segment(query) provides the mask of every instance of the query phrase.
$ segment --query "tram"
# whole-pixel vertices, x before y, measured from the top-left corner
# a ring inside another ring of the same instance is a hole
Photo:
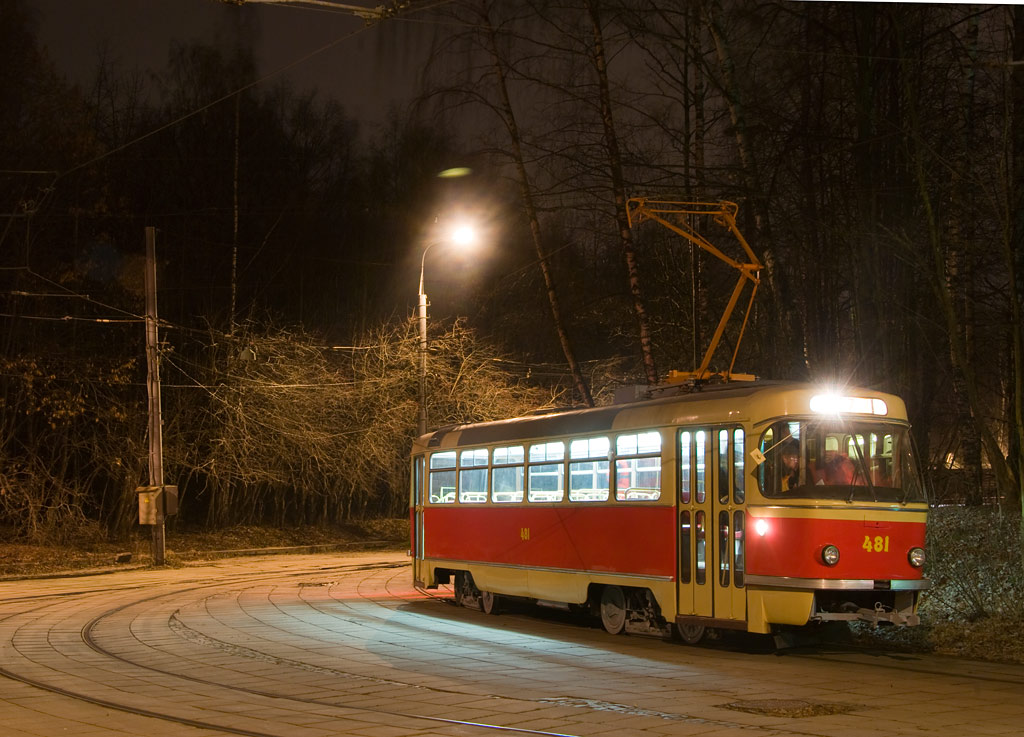
[[[694,644],[712,627],[767,633],[817,622],[844,621],[916,625],[919,594],[929,586],[923,572],[927,502],[916,462],[904,401],[893,395],[862,389],[827,392],[813,385],[756,381],[721,384],[623,404],[443,428],[418,438],[412,450],[411,537],[415,586],[424,590],[451,583],[456,602],[494,614],[510,599],[591,612],[608,632],[672,630],[675,636]]]

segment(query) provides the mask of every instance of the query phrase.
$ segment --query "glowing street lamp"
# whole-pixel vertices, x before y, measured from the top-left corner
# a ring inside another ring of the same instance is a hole
[[[427,253],[433,246],[440,244],[452,244],[462,248],[472,247],[477,242],[477,236],[474,227],[468,223],[461,223],[452,229],[448,237],[431,242],[424,247],[421,258],[421,266],[419,280],[418,307],[420,370],[418,435],[426,434],[427,418],[427,402],[426,389],[427,367],[428,337],[427,330],[427,297],[424,290],[424,279],[425,261]]]

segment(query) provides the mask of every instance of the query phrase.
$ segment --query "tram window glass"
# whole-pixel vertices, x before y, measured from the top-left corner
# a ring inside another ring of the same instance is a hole
[[[730,495],[730,470],[731,460],[729,452],[729,442],[730,434],[728,429],[721,429],[718,433],[718,496],[721,503],[728,503]]]
[[[413,503],[416,507],[423,503],[423,485],[424,457],[421,455],[415,457],[413,461],[412,479],[413,495]]]
[[[695,539],[695,561],[696,565],[695,580],[697,584],[706,584],[706,516],[704,510],[698,510],[695,515],[694,529]]]
[[[768,427],[761,436],[759,449],[766,459],[758,468],[758,479],[762,492],[768,496],[795,496],[805,482],[806,476],[805,465],[802,461],[800,423],[783,421]],[[796,457],[796,468],[792,467]]]
[[[523,464],[525,456],[523,446],[494,448],[492,459],[492,501],[499,503],[517,503],[523,501],[524,491],[524,469]]]
[[[561,502],[564,496],[564,461],[565,450],[564,443],[558,441],[530,446],[529,457],[530,463],[528,469],[528,498],[530,502]]]
[[[680,512],[680,555],[679,578],[679,583],[689,583],[691,579],[691,514],[689,510],[684,510]]]
[[[842,499],[850,501],[924,501],[924,493],[917,470],[908,427],[865,420],[830,419],[821,421],[800,423],[780,422],[767,429],[761,438],[760,447],[767,461],[758,469],[758,481],[764,495],[806,498]],[[796,438],[799,447],[797,483],[787,490],[784,480],[786,472],[780,450],[786,438]]]
[[[744,441],[745,435],[743,429],[738,428],[733,431],[733,495],[734,503],[739,504],[743,504],[745,497],[744,451]]]
[[[695,436],[695,501],[699,504],[704,504],[706,497],[706,462],[708,433],[704,431],[696,431]]]
[[[493,449],[493,465],[500,465],[523,464],[525,456],[523,446],[512,446],[508,447],[501,447]]]
[[[651,432],[618,436],[616,442],[616,499],[620,501],[652,501],[660,498],[661,488],[661,432]]]
[[[745,516],[742,510],[734,511],[733,520],[734,556],[734,579],[736,587],[742,587],[744,583],[745,559]]]
[[[455,499],[456,473],[456,451],[445,451],[443,452],[435,453],[430,456],[429,491],[429,502],[434,503],[453,503]]]
[[[730,582],[730,519],[728,511],[722,510],[719,514],[719,580],[721,586],[728,586]]]
[[[572,440],[570,444],[570,486],[569,495],[570,501],[594,502],[607,501],[609,497],[609,456],[610,444],[607,436]]]
[[[486,448],[463,450],[459,455],[459,503],[484,503],[487,499],[488,452]]]
[[[680,444],[679,448],[680,456],[680,501],[684,504],[689,504],[691,492],[691,433],[687,431],[680,432]]]

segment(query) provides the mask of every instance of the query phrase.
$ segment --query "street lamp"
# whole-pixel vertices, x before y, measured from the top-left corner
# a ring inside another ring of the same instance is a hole
[[[422,253],[418,295],[419,351],[420,357],[418,436],[426,434],[427,418],[427,400],[426,389],[427,367],[428,338],[427,329],[427,297],[424,290],[424,275],[426,255],[433,246],[444,243],[450,243],[463,248],[473,245],[476,241],[476,235],[474,227],[466,222],[455,227],[451,232],[448,238],[434,241],[425,246]]]

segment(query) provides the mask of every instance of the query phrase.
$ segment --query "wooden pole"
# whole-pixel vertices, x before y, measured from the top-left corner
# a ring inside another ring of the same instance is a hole
[[[146,300],[146,339],[147,373],[149,436],[149,483],[151,487],[162,487],[164,478],[162,464],[162,423],[158,351],[156,268],[155,247],[156,231],[155,227],[146,227],[146,255],[145,278]],[[152,525],[152,557],[155,565],[163,565],[165,561],[165,528],[163,511],[158,511],[156,523]]]

